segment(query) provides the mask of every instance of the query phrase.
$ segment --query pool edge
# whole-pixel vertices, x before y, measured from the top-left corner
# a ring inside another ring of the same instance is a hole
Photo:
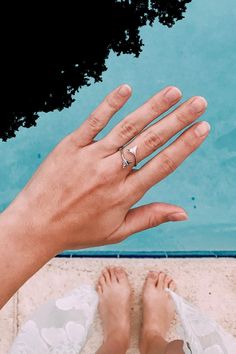
[[[56,255],[57,258],[77,258],[75,257],[88,258],[236,258],[236,250],[234,251],[172,251],[166,252],[162,251],[158,252],[152,251],[148,252],[144,252],[140,251],[141,252],[117,251],[66,251],[60,254]]]

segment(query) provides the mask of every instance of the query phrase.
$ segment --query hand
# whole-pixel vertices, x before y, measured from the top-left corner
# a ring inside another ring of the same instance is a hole
[[[11,210],[20,210],[22,220],[33,233],[42,237],[50,238],[59,251],[66,249],[81,248],[120,242],[133,233],[156,226],[167,221],[179,221],[187,219],[187,215],[182,208],[172,205],[161,203],[154,203],[136,208],[130,209],[152,186],[162,180],[177,168],[193,151],[197,149],[207,136],[210,128],[207,122],[196,123],[192,126],[188,127],[205,111],[207,104],[205,99],[201,97],[193,97],[178,107],[159,121],[148,127],[146,126],[181,99],[181,93],[176,87],[168,87],[158,93],[134,112],[130,114],[111,130],[109,134],[100,141],[95,142],[94,138],[105,126],[111,118],[125,103],[131,95],[131,88],[127,85],[123,85],[109,94],[81,126],[78,130],[65,137],[43,163],[29,182],[9,208]],[[126,149],[137,145],[137,163],[141,161],[163,145],[176,134],[187,126],[188,128],[182,135],[148,162],[140,169],[134,170],[134,157]],[[127,168],[122,168],[121,153],[118,149],[127,143],[124,153],[125,157],[133,162]]]

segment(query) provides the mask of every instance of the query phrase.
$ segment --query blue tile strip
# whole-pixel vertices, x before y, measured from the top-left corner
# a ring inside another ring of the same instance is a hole
[[[236,250],[234,251],[176,251],[162,252],[164,251],[158,252],[153,251],[147,252],[134,252],[124,251],[120,252],[116,251],[66,251],[62,253],[57,255],[56,257],[63,258],[118,258],[220,258],[224,257],[229,258],[236,258]]]

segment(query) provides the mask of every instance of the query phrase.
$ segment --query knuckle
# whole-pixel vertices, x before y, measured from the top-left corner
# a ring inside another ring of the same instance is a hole
[[[69,134],[63,138],[63,139],[58,146],[78,146],[78,139],[76,139],[74,133],[71,133]]]
[[[96,132],[102,129],[103,128],[103,124],[101,120],[93,113],[89,116],[89,117],[87,121],[90,128],[91,130]]]
[[[148,149],[153,150],[161,146],[163,146],[162,145],[164,141],[162,140],[164,140],[162,136],[153,131],[149,131],[144,138],[144,144]]]
[[[194,149],[197,145],[197,140],[195,136],[193,135],[190,136],[180,137],[180,139],[185,148],[188,148],[186,149],[190,150]]]
[[[150,108],[151,112],[157,115],[159,115],[160,111],[160,103],[156,98],[155,100],[154,98],[150,100]]]
[[[137,135],[138,132],[136,127],[135,124],[134,124],[130,122],[124,122],[121,127],[120,133],[121,137],[126,139],[127,137],[128,139],[132,138]]]
[[[135,202],[139,200],[143,197],[147,190],[147,184],[140,173],[137,172],[140,170],[138,170],[134,173],[136,173],[135,178],[136,182],[134,184],[134,188],[130,188],[130,189],[128,192],[129,198],[130,200],[134,199],[136,200]]]
[[[176,170],[177,166],[175,162],[167,155],[165,154],[162,158],[161,165],[161,169],[164,174],[169,174]]]
[[[157,226],[158,222],[157,221],[157,216],[153,213],[151,213],[148,218],[148,228],[152,228],[156,226]]]
[[[186,115],[183,111],[181,112],[177,110],[174,113],[175,120],[181,124],[181,126],[185,125],[184,126],[188,123],[188,118],[187,120]]]
[[[117,186],[117,182],[120,178],[121,177],[117,174],[113,172],[115,172],[113,164],[112,164],[108,170],[107,165],[107,163],[103,161],[96,167],[96,175],[98,180],[98,184],[107,187],[107,191],[112,185],[116,184]],[[114,195],[117,191],[118,193],[118,195],[123,196],[122,191],[119,195],[119,189],[118,185],[114,192]]]
[[[102,185],[106,185],[110,183],[111,183],[112,175],[110,171],[110,170],[103,168],[102,168],[99,170],[98,177],[100,183],[98,183]]]
[[[116,96],[114,95],[111,95],[107,96],[105,100],[108,106],[113,110],[117,110],[119,108],[119,104]]]

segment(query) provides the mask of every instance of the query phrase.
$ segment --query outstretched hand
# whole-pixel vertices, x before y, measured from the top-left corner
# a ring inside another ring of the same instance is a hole
[[[174,205],[155,203],[132,209],[131,208],[153,185],[159,182],[176,169],[193,151],[197,149],[207,136],[209,132],[209,126],[207,122],[196,123],[189,127],[205,110],[207,105],[206,100],[201,97],[194,97],[185,102],[162,119],[149,126],[156,118],[167,111],[181,99],[181,91],[174,87],[168,87],[155,95],[135,111],[130,114],[111,130],[109,134],[99,141],[94,141],[95,137],[106,125],[111,118],[125,103],[131,95],[131,88],[127,85],[122,85],[109,94],[104,100],[78,129],[66,137],[54,150],[43,163],[13,204],[20,203],[27,216],[26,220],[30,228],[54,240],[61,249],[81,248],[119,242],[135,232],[156,226],[167,221],[179,221],[187,219],[187,215],[183,209]],[[163,145],[176,134],[187,126],[186,131],[172,143],[139,169],[134,170],[134,156],[126,149],[136,147],[136,158],[138,163]],[[118,148],[126,145],[123,151],[125,158],[132,163],[125,168],[122,167],[121,153]]]

